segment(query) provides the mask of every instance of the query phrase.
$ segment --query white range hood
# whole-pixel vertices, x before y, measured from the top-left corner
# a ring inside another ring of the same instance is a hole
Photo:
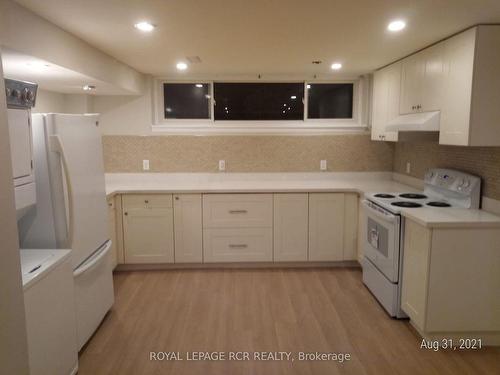
[[[414,132],[430,132],[434,131],[438,132],[440,129],[440,111],[434,111],[432,112],[424,112],[416,113],[412,114],[402,115],[389,122],[385,129],[387,131],[394,131],[401,132],[405,131]]]

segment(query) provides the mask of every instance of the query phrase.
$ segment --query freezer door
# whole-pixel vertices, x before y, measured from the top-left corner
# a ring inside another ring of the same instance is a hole
[[[63,177],[59,189],[55,188],[53,193],[57,195],[57,203],[55,209],[55,216],[66,216],[68,239],[66,246],[73,249],[72,262],[74,268],[78,267],[85,260],[108,239],[107,222],[107,209],[105,189],[101,136],[97,128],[98,120],[98,115],[80,115],[46,114],[46,121],[52,172],[56,176],[62,173]]]
[[[75,292],[77,331],[78,351],[82,348],[98,327],[107,312],[114,303],[114,297],[110,251],[111,245],[111,241],[107,241],[103,246],[77,268],[73,273],[75,284]]]

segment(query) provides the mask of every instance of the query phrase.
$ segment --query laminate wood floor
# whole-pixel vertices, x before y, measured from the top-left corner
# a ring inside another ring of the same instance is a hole
[[[360,270],[355,268],[332,268],[328,269],[180,270],[121,272],[114,275],[116,300],[114,306],[94,336],[80,354],[80,375],[117,374],[121,375],[164,374],[231,374],[330,374],[423,374],[449,375],[466,374],[500,374],[500,348],[485,348],[475,351],[433,351],[420,349],[421,340],[408,322],[391,319],[362,284]],[[187,351],[248,351],[252,357],[254,351],[291,352],[296,358],[299,352],[339,352],[351,354],[351,360],[340,363],[329,361],[245,361],[186,361]],[[150,361],[150,352],[179,352],[185,361]]]

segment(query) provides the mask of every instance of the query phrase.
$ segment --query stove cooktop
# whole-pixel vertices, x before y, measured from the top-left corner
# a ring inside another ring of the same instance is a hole
[[[445,200],[432,197],[421,193],[408,192],[404,193],[378,193],[368,194],[367,198],[378,205],[396,214],[400,212],[402,208],[418,209],[426,206],[429,207],[433,207],[439,209],[453,207],[451,203]]]

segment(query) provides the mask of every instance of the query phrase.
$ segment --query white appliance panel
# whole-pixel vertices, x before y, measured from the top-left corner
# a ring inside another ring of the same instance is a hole
[[[70,245],[73,250],[72,261],[74,269],[78,266],[108,240],[107,221],[107,208],[104,177],[101,136],[97,128],[98,115],[79,115],[47,114],[46,119],[49,141],[52,153],[57,152],[60,156],[62,161],[64,178],[67,188],[66,194],[58,192],[58,201],[68,200],[64,211],[69,215],[68,226],[70,232],[69,236],[72,240]],[[50,163],[57,168],[61,168],[54,163]]]
[[[29,177],[32,173],[32,159],[31,140],[30,117],[30,112],[26,109],[17,109],[9,108],[8,113],[9,135],[11,152],[13,175],[15,180],[25,177]],[[19,185],[19,181],[15,181],[15,186]]]

